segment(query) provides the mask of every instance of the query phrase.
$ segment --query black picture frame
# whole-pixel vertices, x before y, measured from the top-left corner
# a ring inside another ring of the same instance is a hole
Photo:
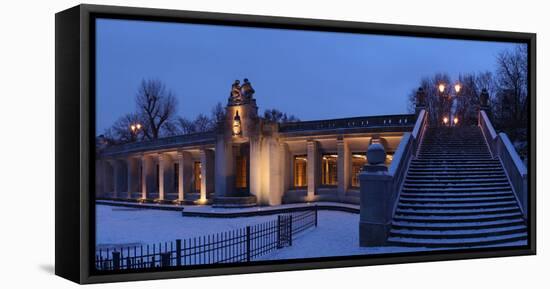
[[[141,8],[92,5],[83,4],[58,13],[55,17],[55,74],[56,144],[55,243],[55,274],[78,283],[94,283],[234,274],[389,264],[481,258],[529,255],[536,254],[536,52],[536,34],[511,32],[401,25],[263,16]],[[464,39],[527,43],[529,58],[529,170],[528,246],[523,247],[458,250],[362,256],[254,262],[250,264],[233,264],[229,266],[215,266],[157,271],[104,274],[97,274],[93,269],[94,241],[94,182],[95,110],[95,75],[94,56],[95,38],[94,21],[97,17],[159,21],[296,29],[322,31],[345,32],[455,39]]]

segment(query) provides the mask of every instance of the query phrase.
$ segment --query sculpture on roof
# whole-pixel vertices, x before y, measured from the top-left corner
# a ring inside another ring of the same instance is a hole
[[[238,105],[245,104],[253,100],[253,95],[255,91],[252,87],[250,82],[246,77],[243,81],[242,87],[239,80],[235,80],[235,81],[232,85],[231,91],[229,99],[229,105]]]

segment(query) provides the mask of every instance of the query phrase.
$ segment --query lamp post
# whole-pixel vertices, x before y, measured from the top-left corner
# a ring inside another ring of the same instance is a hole
[[[444,126],[457,126],[459,121],[458,117],[456,115],[456,111],[453,111],[453,105],[454,99],[456,99],[459,95],[462,89],[462,85],[457,81],[453,87],[453,90],[447,92],[447,85],[442,82],[438,84],[437,88],[440,95],[443,99],[443,103],[445,111],[443,115],[443,122]],[[454,91],[454,94],[451,93]]]
[[[142,128],[142,125],[139,123],[132,123],[130,126],[131,133],[132,139],[132,141],[135,141],[139,132]]]

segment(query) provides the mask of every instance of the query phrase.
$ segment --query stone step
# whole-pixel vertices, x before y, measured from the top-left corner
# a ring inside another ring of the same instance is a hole
[[[424,151],[429,151],[430,149],[441,150],[450,151],[459,150],[457,151],[463,150],[474,151],[478,150],[483,151],[487,151],[488,149],[486,145],[486,144],[475,145],[467,144],[443,144],[445,143],[437,144],[427,144],[425,143],[421,145],[421,150]]]
[[[442,160],[442,161],[455,159],[460,158],[466,159],[470,158],[474,158],[474,157],[467,155],[449,156],[445,155],[437,156],[426,157],[419,155],[418,158],[421,159],[438,160]],[[489,160],[493,159],[491,155],[489,153],[488,155],[481,157],[475,157],[475,159],[482,159]]]
[[[492,159],[492,156],[488,153],[481,153],[483,154],[465,152],[463,153],[454,152],[452,153],[443,152],[439,153],[429,153],[431,154],[423,153],[421,152],[418,156],[418,158],[423,159],[437,159],[437,160],[453,158],[471,157],[475,157],[481,159]]]
[[[470,168],[466,169],[456,168],[422,168],[424,169],[418,168],[409,168],[409,171],[413,173],[424,173],[437,172],[441,172],[446,173],[444,172],[453,173],[458,172],[458,173],[462,172],[467,173],[477,172],[475,173],[484,172],[503,172],[503,169],[500,167],[496,168]]]
[[[421,144],[430,145],[455,145],[476,146],[482,146],[486,145],[485,141],[472,140],[471,142],[458,140],[438,139],[430,139],[429,137],[423,140],[425,141]]]
[[[442,188],[440,189],[467,188],[484,188],[503,187],[508,186],[507,180],[502,181],[498,182],[491,182],[484,180],[480,180],[477,182],[463,182],[459,181],[451,182],[427,183],[418,184],[412,183],[406,181],[404,184],[404,189],[408,190],[411,189],[422,189],[424,188],[429,189]]]
[[[515,212],[511,212],[490,214],[464,215],[435,216],[426,216],[408,215],[396,214],[394,217],[394,221],[424,222],[450,223],[459,222],[468,222],[491,221],[521,217],[523,216],[519,210]]]
[[[469,173],[419,173],[413,174],[409,173],[406,177],[406,180],[424,180],[428,182],[435,181],[441,181],[443,182],[449,180],[466,180],[477,181],[485,179],[496,178],[506,178],[505,172],[493,172],[491,173],[477,173],[473,174]]]
[[[496,163],[488,164],[481,163],[477,164],[424,164],[412,163],[409,167],[414,169],[419,168],[419,169],[426,168],[432,169],[449,168],[465,168],[463,169],[470,168],[501,168],[501,165]]]
[[[403,190],[400,195],[404,197],[427,198],[438,197],[447,198],[451,197],[458,198],[483,197],[491,196],[512,195],[512,190],[508,188],[508,190],[483,191],[474,191],[468,192],[452,190],[439,190],[425,191],[427,190],[419,191]]]
[[[445,157],[431,158],[420,158],[418,157],[414,159],[414,160],[426,162],[444,162],[465,161],[489,161],[494,160],[494,158],[485,156],[481,158],[477,157],[465,156],[461,156],[459,157],[449,157],[443,158]]]
[[[476,203],[454,203],[446,204],[438,203],[434,204],[428,203],[407,204],[399,203],[397,208],[408,209],[462,209],[485,208],[501,207],[508,206],[512,206],[517,205],[515,201],[496,201],[498,202]]]
[[[472,229],[495,228],[504,227],[508,226],[525,225],[524,219],[517,217],[519,218],[501,219],[503,220],[485,221],[464,222],[456,223],[430,223],[422,222],[400,221],[392,221],[392,227],[395,228],[410,229],[433,230],[457,230]]]
[[[474,184],[487,183],[495,183],[508,182],[508,179],[505,177],[501,177],[479,178],[464,178],[454,179],[450,178],[446,179],[440,178],[434,178],[430,179],[422,178],[414,178],[410,180],[408,176],[405,180],[405,185],[410,184],[421,185],[444,184],[461,184],[470,183]]]
[[[519,208],[515,205],[511,206],[500,207],[490,208],[458,208],[460,207],[449,209],[406,209],[398,208],[395,213],[401,215],[416,216],[456,216],[463,215],[461,216],[472,215],[481,215],[505,213],[510,213],[514,212],[519,211]]]
[[[411,164],[420,165],[432,165],[430,164],[441,165],[447,164],[454,165],[466,165],[487,164],[497,164],[501,165],[499,161],[494,159],[488,160],[463,160],[459,159],[450,161],[446,160],[441,160],[419,159],[415,159],[411,161]]]
[[[399,200],[399,204],[412,204],[410,203],[419,204],[448,204],[455,203],[453,204],[464,203],[482,203],[484,202],[489,203],[499,201],[514,201],[516,200],[513,194],[486,196],[467,196],[462,197],[446,196],[443,197],[439,196],[421,197],[415,196],[403,196],[403,193]]]
[[[451,187],[447,188],[436,188],[438,187],[432,188],[423,187],[413,188],[403,188],[402,191],[404,193],[470,193],[493,192],[504,192],[511,191],[511,187],[507,184],[505,185],[494,186],[484,187],[476,187],[454,188]]]
[[[397,237],[422,238],[436,239],[441,238],[470,238],[494,236],[513,234],[526,232],[527,228],[524,224],[519,225],[508,226],[491,228],[465,229],[460,228],[448,230],[415,229],[390,229],[390,235]]]
[[[511,242],[528,239],[526,231],[521,233],[518,233],[494,236],[467,238],[445,239],[444,238],[438,239],[434,238],[430,239],[408,238],[404,237],[391,237],[387,239],[389,243],[404,246],[438,247],[468,247],[472,246],[495,245],[501,243]]]

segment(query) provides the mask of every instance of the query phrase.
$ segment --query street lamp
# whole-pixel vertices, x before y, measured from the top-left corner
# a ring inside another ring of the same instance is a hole
[[[446,87],[444,83],[440,83],[438,86],[438,89],[440,93],[443,93],[444,92]]]
[[[454,105],[456,105],[455,99],[458,97],[462,89],[462,85],[460,82],[456,82],[454,85],[450,84],[452,88],[447,91],[447,84],[441,81],[437,86],[438,91],[443,101],[443,105],[445,112],[442,112],[447,115],[442,119],[445,126],[449,125],[453,126],[458,124],[458,118],[455,116],[456,108]]]
[[[142,127],[143,126],[139,123],[133,123],[130,125],[131,135],[132,133],[132,138],[135,139],[135,138],[141,129]]]
[[[456,93],[458,94],[460,92],[461,88],[462,88],[460,83],[456,83],[454,87]]]

